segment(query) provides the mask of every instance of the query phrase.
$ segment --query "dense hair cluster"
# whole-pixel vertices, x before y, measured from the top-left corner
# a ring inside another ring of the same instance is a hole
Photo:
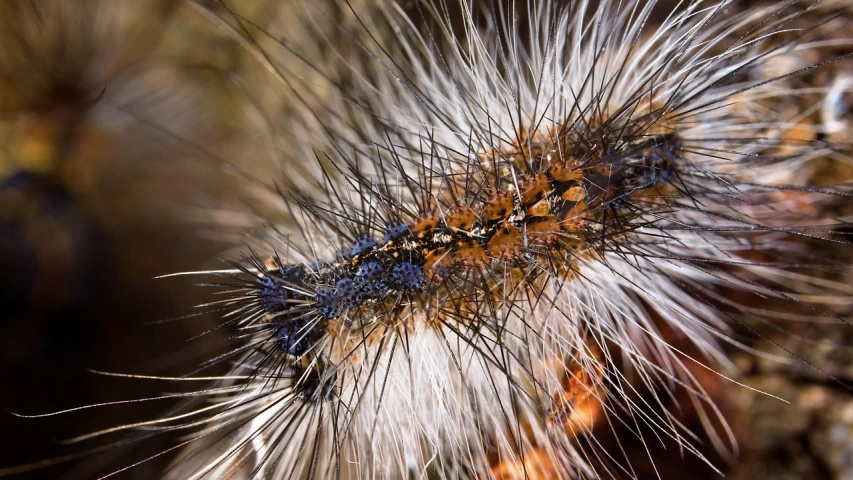
[[[186,432],[181,455],[165,474],[170,478],[550,478],[639,477],[621,444],[624,437],[673,444],[705,461],[705,449],[673,411],[678,402],[698,411],[717,448],[732,448],[733,439],[696,371],[726,371],[725,343],[741,344],[740,334],[777,319],[845,321],[816,299],[850,295],[840,283],[824,281],[846,273],[847,266],[806,242],[849,249],[851,243],[838,229],[844,220],[809,214],[849,200],[849,184],[817,189],[796,175],[813,160],[842,151],[843,146],[827,141],[820,117],[803,135],[802,119],[817,113],[787,108],[808,91],[786,81],[845,58],[841,54],[784,70],[786,54],[824,48],[813,30],[791,28],[805,15],[835,15],[819,6],[771,5],[734,15],[732,2],[686,1],[670,9],[655,2],[561,2],[544,0],[513,6],[475,2],[417,2],[407,7],[385,2],[352,8],[356,21],[335,26],[347,45],[328,45],[328,61],[308,62],[316,76],[306,81],[264,56],[298,105],[286,153],[299,161],[304,176],[280,179],[278,199],[287,218],[217,282],[227,296],[209,306],[226,312],[222,326],[234,329],[239,346],[209,362],[232,367],[175,412],[143,426]],[[242,23],[249,40],[268,33],[223,3],[224,13]],[[279,47],[301,56],[297,48],[279,39]]]

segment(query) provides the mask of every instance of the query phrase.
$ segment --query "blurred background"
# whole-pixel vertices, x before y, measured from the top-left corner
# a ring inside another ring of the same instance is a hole
[[[209,348],[188,339],[216,325],[216,318],[200,316],[168,321],[196,313],[193,307],[209,299],[191,278],[155,280],[155,276],[181,271],[226,267],[217,258],[232,244],[198,218],[197,210],[218,207],[232,200],[239,206],[241,182],[225,171],[214,155],[239,159],[234,150],[251,155],[248,135],[240,132],[240,104],[234,103],[229,73],[238,70],[242,52],[219,28],[180,1],[56,1],[13,1],[0,3],[0,306],[0,446],[0,465],[6,467],[60,456],[98,445],[64,446],[61,441],[80,434],[154,416],[169,408],[169,401],[88,410],[41,420],[24,420],[6,413],[39,414],[94,403],[154,396],[172,387],[158,383],[110,378],[90,373],[87,369],[150,375],[180,375]],[[154,440],[123,454],[119,464],[131,463],[166,448],[165,441]],[[34,478],[52,478],[76,467],[75,461],[28,475]],[[134,478],[157,478],[157,460],[132,473]],[[86,479],[93,473],[84,466],[73,474]],[[206,341],[221,342],[221,332],[212,332]]]
[[[244,239],[237,231],[259,227],[247,217],[281,215],[254,201],[249,188],[256,178],[271,186],[293,161],[279,146],[294,103],[257,55],[260,50],[296,72],[305,67],[290,61],[264,37],[211,2],[208,10],[174,0],[16,0],[0,4],[0,410],[0,468],[60,457],[105,444],[96,440],[68,447],[63,440],[97,430],[151,418],[169,408],[169,401],[97,408],[41,419],[21,419],[9,413],[40,414],[96,403],[150,397],[177,386],[97,375],[88,369],[148,375],[179,375],[226,344],[228,332],[213,330],[200,339],[189,340],[217,325],[217,319],[192,308],[211,299],[192,277],[153,279],[168,273],[226,267],[219,258],[234,258]],[[732,478],[853,478],[853,399],[848,390],[827,379],[829,373],[853,386],[853,328],[821,324],[817,341],[804,345],[823,373],[796,362],[785,366],[740,352],[732,352],[743,382],[790,400],[790,405],[704,374],[706,383],[736,430],[741,450],[738,462],[715,459]],[[322,58],[322,45],[291,10],[298,1],[236,1],[240,14],[273,33],[299,43],[302,53]],[[133,446],[99,453],[96,460],[74,461],[22,474],[18,478],[90,477],[143,459],[170,446],[170,438],[158,437]],[[673,447],[652,452],[661,478],[719,478],[710,469]],[[848,91],[829,111],[814,108],[804,122],[825,121],[828,114],[838,123],[834,141],[850,142],[852,101]],[[848,155],[818,160],[809,172],[815,183],[849,182],[853,176]],[[823,28],[828,39],[843,39],[851,16],[848,3],[836,1],[817,16],[800,19],[805,25],[834,16]],[[824,88],[850,81],[851,64],[841,63],[793,80]],[[156,478],[168,454],[122,474],[119,478]],[[641,474],[655,475],[642,444],[629,453]],[[342,20],[348,9],[330,2],[328,19]],[[822,58],[800,51],[786,60],[811,63]],[[819,55],[839,56],[851,50],[841,41],[839,48]],[[797,102],[823,103],[824,90]],[[841,205],[830,215],[851,216],[850,205]],[[683,420],[697,428],[701,421],[686,410]],[[837,307],[849,316],[850,304]],[[782,334],[768,329],[768,337]]]

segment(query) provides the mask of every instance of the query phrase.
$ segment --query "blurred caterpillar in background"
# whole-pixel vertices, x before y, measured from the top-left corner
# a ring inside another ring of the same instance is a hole
[[[172,0],[124,0],[69,2],[62,0],[4,1],[0,7],[0,380],[0,404],[3,409],[49,411],[103,400],[113,380],[86,373],[86,367],[109,365],[112,369],[177,374],[196,349],[184,343],[200,325],[215,326],[215,317],[159,327],[157,336],[149,336],[143,322],[180,315],[204,298],[204,290],[151,281],[152,276],[197,267],[224,248],[190,233],[191,228],[181,207],[213,190],[221,200],[234,190],[222,169],[175,143],[163,142],[163,133],[146,125],[151,123],[185,140],[202,143],[211,151],[236,143],[223,121],[229,102],[210,103],[222,82],[210,73],[222,60],[207,53],[222,50],[217,28],[194,12],[187,12]],[[132,409],[82,412],[38,424],[0,413],[0,464],[6,466],[64,454],[69,450],[53,441],[57,437],[117,424],[161,411],[162,404]],[[146,395],[148,384],[122,385],[122,398]],[[135,450],[136,455],[148,455],[164,448],[155,441]],[[152,356],[153,345],[171,354],[170,358]],[[136,470],[139,475],[157,467],[152,464]]]
[[[164,474],[166,478],[647,478],[655,476],[654,444],[670,445],[713,466],[711,452],[735,449],[735,439],[707,384],[708,374],[730,380],[729,345],[799,362],[832,377],[796,346],[810,340],[791,334],[784,343],[763,332],[806,322],[849,325],[849,212],[851,177],[838,174],[830,185],[812,185],[816,162],[849,163],[849,78],[840,73],[820,88],[799,81],[818,72],[843,72],[853,42],[842,33],[850,28],[845,5],[782,3],[740,10],[734,2],[685,1],[672,6],[649,2],[561,2],[546,0],[526,3],[434,2],[355,4],[343,9],[345,21],[318,14],[313,38],[328,43],[321,62],[224,4],[193,7],[238,38],[278,80],[292,107],[281,129],[282,176],[257,197],[272,198],[284,219],[259,232],[252,248],[222,272],[210,283],[224,296],[205,306],[224,315],[221,327],[234,331],[234,347],[208,360],[186,377],[160,379],[203,384],[198,390],[173,395],[189,399],[161,418],[96,432],[84,438],[135,428],[148,436],[178,431],[178,456]],[[651,458],[652,470],[640,470],[626,445],[637,441]],[[689,408],[708,433],[707,442],[682,420],[681,408]],[[296,57],[293,64],[276,60],[276,49]],[[230,370],[222,376],[204,372],[225,365]]]

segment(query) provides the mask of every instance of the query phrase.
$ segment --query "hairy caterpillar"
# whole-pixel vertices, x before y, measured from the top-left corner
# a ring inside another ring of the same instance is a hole
[[[798,130],[803,111],[789,112],[790,100],[814,93],[785,81],[831,65],[822,59],[792,68],[780,61],[796,50],[826,47],[795,25],[812,7],[781,3],[733,15],[730,3],[683,2],[653,25],[650,19],[662,7],[654,3],[571,4],[544,1],[522,6],[418,3],[410,10],[382,3],[341,34],[354,45],[330,49],[346,62],[303,83],[283,72],[289,89],[306,104],[287,156],[318,159],[302,179],[281,181],[287,222],[275,228],[264,255],[251,253],[220,281],[228,298],[211,306],[229,311],[222,324],[236,330],[239,346],[210,362],[231,364],[232,371],[192,395],[192,400],[168,416],[133,426],[186,432],[181,455],[164,475],[171,478],[484,477],[642,477],[625,457],[618,435],[635,436],[645,443],[666,438],[701,459],[706,455],[671,410],[670,397],[680,390],[710,428],[723,422],[695,372],[728,367],[723,343],[742,344],[740,333],[757,333],[756,325],[787,320],[845,322],[826,305],[849,295],[843,262],[804,242],[850,250],[839,219],[820,219],[824,208],[847,201],[849,186],[810,188],[796,176],[818,158],[844,152],[844,145],[814,140],[840,131],[837,125]],[[601,444],[602,429],[618,432],[615,448]],[[331,91],[314,103],[309,86]],[[732,442],[724,428],[720,444]]]

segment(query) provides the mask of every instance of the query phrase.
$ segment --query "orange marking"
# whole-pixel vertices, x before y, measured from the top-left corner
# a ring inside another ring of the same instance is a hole
[[[574,180],[582,180],[583,175],[580,169],[576,167],[575,162],[561,161],[563,162],[558,162],[551,166],[548,172],[557,182],[566,182]]]
[[[586,201],[580,200],[563,216],[563,220],[560,224],[562,230],[569,232],[577,232],[581,226],[586,225],[588,219],[589,213],[588,207]]]
[[[551,214],[551,202],[546,198],[544,198],[539,201],[527,209],[528,214],[533,217],[543,217],[547,216]]]
[[[508,218],[513,213],[513,199],[511,193],[504,191],[497,191],[490,194],[485,198],[483,208],[483,216],[490,221],[500,220]]]
[[[471,229],[477,217],[476,212],[469,206],[460,205],[452,208],[445,216],[445,222],[448,227],[467,231]]]
[[[498,227],[488,244],[488,249],[489,255],[502,261],[508,261],[513,259],[522,251],[524,244],[524,240],[519,229],[510,223],[505,223]]]
[[[409,228],[411,232],[421,239],[435,229],[438,224],[438,216],[431,212],[426,212],[421,214]]]
[[[543,173],[522,175],[518,182],[518,186],[522,205],[529,205],[541,199],[551,189],[547,176]]]
[[[586,190],[581,186],[576,186],[566,190],[561,197],[567,201],[576,202],[583,200],[586,194]]]
[[[540,245],[548,245],[554,242],[558,239],[558,234],[560,231],[560,225],[554,216],[550,214],[550,216],[534,222],[529,223],[526,228],[530,243]]]
[[[479,268],[483,268],[489,264],[489,259],[483,247],[479,245],[476,241],[469,239],[458,241],[454,253],[454,259],[461,267],[470,269]]]

